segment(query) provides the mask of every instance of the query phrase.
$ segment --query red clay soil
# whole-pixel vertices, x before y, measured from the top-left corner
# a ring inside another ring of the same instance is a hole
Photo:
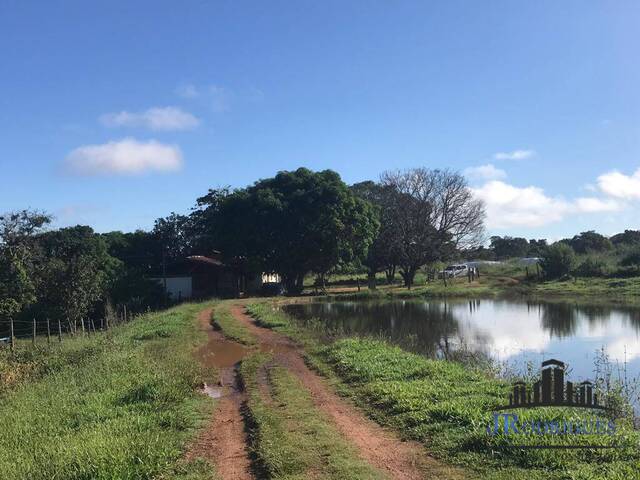
[[[187,459],[203,458],[215,465],[219,477],[225,480],[249,480],[254,478],[251,472],[243,420],[240,409],[245,396],[237,387],[234,365],[244,356],[247,350],[232,342],[225,340],[222,335],[211,328],[210,321],[212,308],[201,311],[198,318],[202,328],[208,332],[209,340],[207,344],[198,351],[198,355],[205,366],[209,365],[214,366],[220,371],[220,383],[223,388],[222,396],[218,401],[210,423],[201,433],[189,449],[186,455]]]
[[[443,464],[427,454],[424,447],[417,442],[403,441],[394,434],[369,419],[351,403],[333,392],[324,379],[309,369],[304,362],[300,349],[292,340],[269,329],[258,327],[246,313],[243,305],[235,305],[230,309],[233,316],[252,331],[258,339],[261,350],[271,352],[276,362],[287,368],[296,375],[310,392],[316,406],[333,421],[342,435],[354,445],[363,459],[386,474],[392,479],[405,480],[432,479],[458,479],[466,477],[460,470]]]

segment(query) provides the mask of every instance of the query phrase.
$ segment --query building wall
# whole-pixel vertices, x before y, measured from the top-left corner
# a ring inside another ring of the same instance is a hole
[[[278,274],[274,273],[262,273],[261,280],[262,283],[280,283],[281,281],[280,277]]]

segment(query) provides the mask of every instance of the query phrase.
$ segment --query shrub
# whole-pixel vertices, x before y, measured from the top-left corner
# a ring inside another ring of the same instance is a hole
[[[575,262],[575,253],[571,247],[565,243],[557,242],[549,247],[544,254],[540,262],[540,266],[542,269],[545,278],[551,279],[560,278],[571,273]]]
[[[581,277],[602,277],[607,276],[610,271],[611,271],[609,263],[603,259],[596,256],[587,256],[577,267],[575,270],[575,275]]]
[[[633,267],[640,268],[640,249],[636,249],[626,254],[621,261],[621,265],[627,267]]]

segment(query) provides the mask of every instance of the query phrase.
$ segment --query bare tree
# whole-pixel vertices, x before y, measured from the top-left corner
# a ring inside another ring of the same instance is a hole
[[[431,170],[424,167],[402,171],[385,172],[381,177],[381,185],[394,189],[394,194],[389,206],[394,225],[396,249],[400,254],[400,272],[407,288],[411,288],[417,270],[427,263],[446,258],[459,248],[472,246],[478,243],[482,237],[485,213],[483,203],[474,197],[463,176],[458,173],[447,170]]]

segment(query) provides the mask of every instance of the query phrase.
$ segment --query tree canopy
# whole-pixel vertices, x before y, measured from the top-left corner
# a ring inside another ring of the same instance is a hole
[[[205,220],[203,233],[214,241],[228,263],[239,265],[248,270],[274,272],[280,275],[288,291],[293,293],[302,291],[304,277],[309,271],[323,276],[339,265],[365,256],[376,235],[379,224],[374,210],[370,204],[354,195],[336,172],[329,170],[314,172],[304,168],[289,172],[280,172],[274,177],[258,181],[252,186],[234,191],[225,196],[212,195],[211,212],[206,208],[196,215]]]

